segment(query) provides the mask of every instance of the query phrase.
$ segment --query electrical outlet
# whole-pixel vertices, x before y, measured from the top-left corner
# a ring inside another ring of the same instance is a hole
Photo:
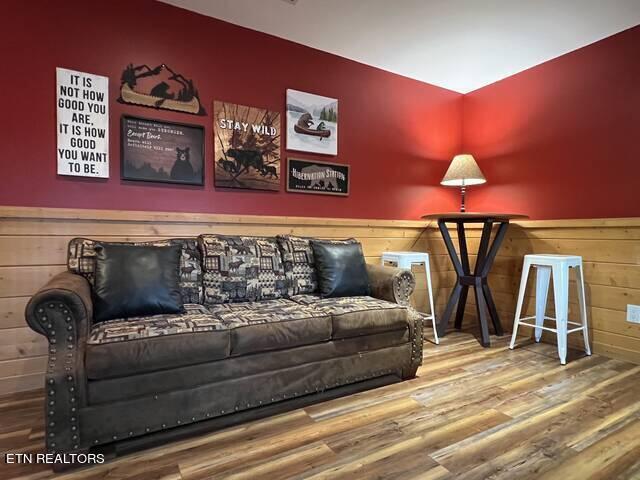
[[[636,323],[640,324],[640,306],[636,305],[629,305],[631,304],[627,305],[627,321],[632,323]]]

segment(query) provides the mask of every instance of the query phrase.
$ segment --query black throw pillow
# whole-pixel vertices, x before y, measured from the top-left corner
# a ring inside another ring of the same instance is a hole
[[[361,245],[356,240],[343,242],[312,240],[311,243],[313,250],[317,272],[319,292],[322,297],[366,296],[370,294],[369,280],[364,257]]]
[[[105,243],[95,245],[96,259],[94,290],[94,321],[99,322],[111,319],[168,313],[183,313],[183,306],[179,284],[179,269],[181,253],[181,245],[174,245],[165,247],[109,244]]]

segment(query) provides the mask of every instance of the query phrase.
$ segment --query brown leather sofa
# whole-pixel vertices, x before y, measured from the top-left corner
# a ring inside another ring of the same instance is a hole
[[[415,284],[412,273],[389,267],[367,265],[371,292],[370,297],[321,298],[313,292],[317,287],[309,240],[289,236],[266,239],[207,235],[202,237],[148,242],[155,245],[182,244],[181,287],[186,313],[93,322],[92,286],[95,263],[94,240],[74,239],[69,244],[68,271],[57,275],[32,297],[25,312],[28,325],[49,340],[49,358],[45,380],[46,447],[51,453],[85,452],[91,448],[122,452],[189,433],[218,428],[373,386],[413,377],[422,360],[422,325],[420,316],[408,306]],[[241,253],[244,260],[261,264],[261,269],[246,269],[234,277],[234,255]],[[258,271],[257,282],[242,285],[249,273]],[[262,268],[268,264],[274,268],[266,276]]]

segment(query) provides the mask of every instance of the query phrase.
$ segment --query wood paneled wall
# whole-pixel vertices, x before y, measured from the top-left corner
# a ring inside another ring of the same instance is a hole
[[[24,318],[24,308],[30,296],[50,278],[65,269],[66,245],[71,238],[79,236],[116,241],[136,241],[211,233],[255,235],[272,235],[284,233],[325,238],[355,237],[362,242],[367,263],[379,263],[382,252],[392,250],[430,251],[437,314],[442,312],[455,276],[438,231],[434,222],[251,216],[7,207],[0,207],[0,394],[41,387],[46,357],[46,341],[27,327]],[[640,304],[640,219],[619,220],[519,222],[512,226],[498,257],[490,280],[506,331],[511,329],[523,254],[531,252],[546,253],[565,252],[584,256],[587,284],[587,297],[595,352],[640,363],[640,326],[625,322],[626,303]],[[413,301],[420,310],[426,310],[426,288],[422,267],[413,267],[419,284]],[[470,250],[477,248],[480,231],[475,229],[469,234]],[[469,308],[468,322],[474,322],[473,309]],[[531,309],[533,304],[530,297],[526,308]]]
[[[111,241],[141,241],[151,239],[187,236],[196,236],[201,233],[260,235],[292,234],[325,238],[340,238],[355,237],[361,241],[368,263],[380,263],[381,252],[391,250],[426,249],[426,238],[419,238],[426,226],[426,222],[329,219],[319,218],[242,216],[146,212],[0,207],[0,394],[42,387],[46,358],[46,340],[29,329],[24,320],[24,308],[29,298],[50,278],[65,269],[68,242],[72,237],[81,236]]]
[[[534,221],[516,222],[511,226],[496,260],[489,280],[505,331],[512,329],[524,255],[531,253],[552,253],[582,255],[585,274],[587,305],[593,351],[607,356],[640,363],[640,325],[626,322],[627,304],[640,305],[640,218],[627,219]],[[437,313],[442,312],[455,278],[450,263],[439,258],[447,251],[437,230],[429,228],[426,233],[428,249],[434,254],[438,289],[436,293]],[[524,315],[533,315],[535,311],[535,272],[529,278]],[[570,319],[578,319],[574,274],[571,272]],[[474,227],[467,234],[470,252],[477,251],[481,230]],[[473,296],[470,295],[465,322],[476,322]],[[579,348],[582,341],[580,334],[570,334],[569,342]],[[553,295],[550,291],[547,314],[553,316]],[[545,333],[544,340],[555,343],[555,337]],[[527,334],[532,330],[524,327],[520,333]],[[451,235],[457,243],[455,228]]]

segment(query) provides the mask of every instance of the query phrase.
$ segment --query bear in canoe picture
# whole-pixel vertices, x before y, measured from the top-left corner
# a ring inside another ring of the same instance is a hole
[[[338,100],[336,99],[290,89],[287,89],[286,99],[287,107],[287,140],[286,149],[292,150],[330,155],[337,155],[338,137]]]

